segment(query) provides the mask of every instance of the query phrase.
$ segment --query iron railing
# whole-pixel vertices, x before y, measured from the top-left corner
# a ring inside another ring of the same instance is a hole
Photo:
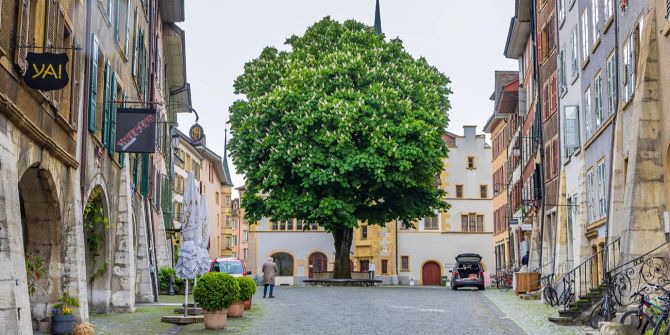
[[[607,274],[610,278],[612,295],[617,304],[623,306],[630,305],[636,303],[636,298],[632,296],[634,292],[643,291],[650,295],[655,291],[654,286],[656,285],[665,287],[670,286],[670,243],[666,242],[646,253],[645,254],[611,269]]]
[[[543,296],[546,302],[553,306],[561,306],[566,310],[570,309],[570,305],[577,299],[587,297],[589,293],[600,289],[607,273],[609,273],[608,269],[616,267],[617,261],[617,256],[620,251],[620,237],[613,241],[592,255],[554,282],[551,277],[545,276]]]

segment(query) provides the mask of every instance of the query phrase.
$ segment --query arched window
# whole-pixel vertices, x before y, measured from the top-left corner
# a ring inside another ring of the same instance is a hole
[[[293,258],[290,254],[281,252],[280,253],[276,253],[271,256],[276,264],[279,271],[278,276],[293,276],[293,265],[294,263]]]

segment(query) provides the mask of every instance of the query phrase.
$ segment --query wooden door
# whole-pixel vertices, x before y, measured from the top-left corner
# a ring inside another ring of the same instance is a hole
[[[439,286],[441,283],[441,270],[439,264],[432,262],[428,262],[423,265],[422,272],[422,281],[423,285]]]
[[[367,272],[368,270],[369,265],[369,261],[367,260],[361,260],[359,261],[360,269],[359,267],[360,272]]]
[[[309,260],[309,271],[308,275],[310,279],[314,277],[314,272],[327,272],[327,258],[324,254],[320,253],[315,253],[310,255]]]

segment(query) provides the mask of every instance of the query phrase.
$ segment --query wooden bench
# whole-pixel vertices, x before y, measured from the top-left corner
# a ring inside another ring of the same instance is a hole
[[[351,286],[366,287],[375,286],[383,282],[381,280],[371,279],[306,279],[302,281],[309,286]]]

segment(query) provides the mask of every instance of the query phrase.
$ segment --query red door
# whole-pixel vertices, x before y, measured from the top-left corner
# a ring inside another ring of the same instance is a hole
[[[432,262],[428,262],[423,265],[422,274],[422,279],[423,285],[428,285],[439,286],[441,283],[441,270],[439,264]]]
[[[315,253],[309,256],[309,271],[308,275],[310,279],[313,278],[314,272],[323,272],[327,271],[327,258],[324,254],[320,253]]]

